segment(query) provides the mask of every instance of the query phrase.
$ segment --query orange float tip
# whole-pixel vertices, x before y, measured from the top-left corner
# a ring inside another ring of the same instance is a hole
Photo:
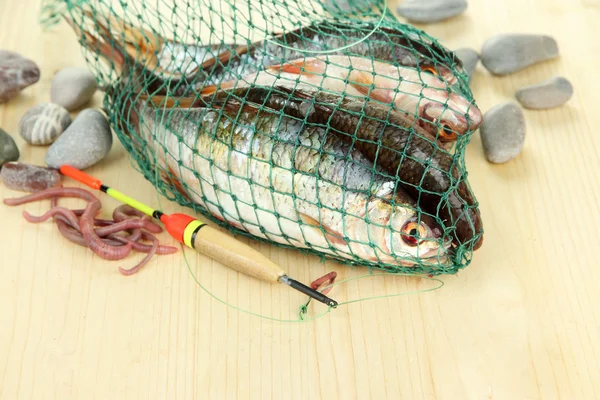
[[[196,219],[188,215],[182,214],[174,214],[168,215],[164,214],[160,216],[160,221],[164,224],[165,228],[170,235],[174,238],[180,242],[185,244],[184,241],[184,233],[187,227],[187,226]]]
[[[87,174],[80,170],[68,165],[64,165],[60,167],[60,171],[62,174],[82,183],[94,189],[99,190],[101,189],[102,185],[101,181]]]

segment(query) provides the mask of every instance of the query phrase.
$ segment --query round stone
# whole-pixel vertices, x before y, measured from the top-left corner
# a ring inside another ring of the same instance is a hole
[[[53,78],[51,85],[51,101],[61,106],[70,111],[76,110],[88,103],[94,94],[97,88],[96,81],[93,74],[86,68],[80,68],[73,67],[66,68],[56,73]]]
[[[397,11],[400,15],[413,22],[424,23],[438,22],[459,15],[467,9],[467,0],[405,0],[398,6]]]
[[[36,63],[12,51],[0,50],[0,103],[6,102],[16,96],[23,89],[39,81],[40,75],[40,71]]]
[[[5,164],[0,172],[0,176],[5,185],[12,189],[27,192],[35,192],[45,190],[59,185],[61,181],[61,174],[56,170],[43,167],[16,162],[10,162]]]
[[[471,83],[473,74],[479,61],[480,57],[478,53],[474,50],[470,48],[462,48],[455,51],[458,58],[462,61],[464,70],[468,77],[469,83]]]
[[[78,115],[69,127],[50,147],[46,157],[46,162],[49,167],[58,169],[63,165],[70,165],[81,170],[91,167],[103,159],[108,153],[112,145],[112,135],[110,127],[106,118],[101,112],[93,109],[85,109]]]
[[[508,102],[494,107],[485,113],[482,124],[480,127],[480,134],[485,155],[488,160],[493,163],[504,163],[516,157],[521,151],[525,140],[526,126],[524,115],[522,110],[519,105],[513,102]]]
[[[6,163],[11,161],[15,161],[19,159],[20,154],[17,146],[13,138],[6,132],[0,127],[0,169]]]
[[[557,42],[552,37],[545,35],[523,34],[500,34],[490,38],[484,43],[481,53],[481,61],[485,68],[495,75],[504,75],[516,72],[538,63],[558,57],[559,53]]]
[[[51,103],[42,103],[28,110],[22,118],[19,125],[19,132],[25,141],[33,145],[48,145],[54,142],[67,128],[71,122],[71,118],[69,112],[60,105]]]
[[[574,91],[573,87],[569,80],[563,77],[555,77],[533,85],[521,88],[516,93],[516,97],[523,107],[530,109],[548,109],[558,107],[570,100],[573,95]]]

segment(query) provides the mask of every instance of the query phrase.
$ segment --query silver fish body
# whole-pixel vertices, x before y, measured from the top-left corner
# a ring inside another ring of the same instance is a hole
[[[216,110],[201,108],[168,110],[170,116],[161,123],[162,112],[141,102],[135,108],[144,121],[136,133],[151,146],[143,151],[154,156],[165,181],[175,182],[180,191],[192,202],[202,206],[215,217],[255,236],[298,248],[308,248],[336,258],[410,266],[418,262],[439,264],[446,261],[449,244],[434,220],[418,213],[415,201],[397,186],[396,182],[381,175],[363,155],[324,129],[267,111]]]

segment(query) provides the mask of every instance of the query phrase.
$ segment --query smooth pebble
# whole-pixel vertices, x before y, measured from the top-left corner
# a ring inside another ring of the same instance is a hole
[[[53,143],[67,128],[71,122],[71,118],[69,112],[60,105],[51,103],[42,103],[28,110],[21,119],[19,126],[19,133],[24,140],[33,145],[47,145]]]
[[[37,65],[31,60],[27,59],[19,54],[11,51],[0,50],[0,103],[6,102],[16,96],[23,89],[39,81],[40,75],[40,71]]]
[[[70,111],[76,110],[88,103],[96,91],[97,85],[93,74],[88,69],[84,68],[71,67],[63,69],[56,73],[52,79],[51,88],[51,101],[62,106]]]
[[[519,105],[513,102],[508,102],[494,107],[485,113],[482,125],[480,127],[480,134],[485,155],[488,160],[493,163],[504,163],[516,157],[521,151],[524,143],[526,130],[526,124],[523,112]]]
[[[46,162],[48,166],[58,169],[63,165],[67,164],[82,170],[88,168],[102,160],[109,152],[112,145],[112,135],[110,127],[106,118],[101,112],[93,109],[85,109],[78,115],[69,127],[50,147],[46,156]]]
[[[61,181],[61,175],[57,170],[18,162],[10,162],[5,164],[0,172],[0,176],[5,185],[12,189],[27,192],[36,192],[48,189],[59,185]]]
[[[18,148],[13,138],[6,132],[0,127],[0,169],[6,163],[11,161],[15,161],[19,159],[20,155]]]
[[[559,53],[558,44],[552,37],[545,35],[523,34],[500,34],[489,38],[484,44],[481,51],[481,59],[482,63],[492,74],[499,75],[504,75],[516,72],[538,63],[558,57]]]
[[[573,87],[569,80],[563,77],[555,77],[533,85],[521,88],[516,93],[516,98],[525,108],[532,109],[548,109],[558,107],[570,100],[574,92]]]
[[[467,0],[406,0],[397,7],[397,12],[404,17],[413,22],[426,23],[436,22],[448,19],[464,12],[467,8]]]
[[[460,48],[455,51],[458,58],[462,61],[464,70],[468,77],[468,82],[471,83],[473,74],[479,61],[480,57],[478,53],[474,50],[470,48]]]

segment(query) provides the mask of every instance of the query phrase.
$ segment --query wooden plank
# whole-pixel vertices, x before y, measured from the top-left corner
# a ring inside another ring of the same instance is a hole
[[[484,246],[475,254],[473,264],[455,276],[443,277],[445,286],[439,291],[350,304],[314,322],[288,324],[261,319],[225,306],[202,290],[194,281],[181,254],[157,257],[140,274],[124,278],[115,267],[133,265],[139,255],[118,263],[104,261],[58,236],[52,224],[30,225],[22,219],[21,209],[40,214],[49,205],[45,203],[16,208],[0,207],[0,398],[208,398],[481,399],[590,399],[600,397],[600,280],[598,240],[600,236],[600,173],[596,75],[600,70],[599,9],[597,1],[533,0],[470,2],[466,14],[440,24],[419,25],[452,49],[467,46],[479,49],[486,38],[500,32],[552,33],[558,41],[562,57],[507,77],[494,78],[479,65],[472,87],[483,111],[501,102],[514,100],[515,89],[560,74],[572,80],[576,94],[568,105],[552,111],[525,111],[528,127],[524,152],[505,166],[486,163],[477,134],[467,149],[468,176],[480,202],[486,232]],[[18,135],[18,121],[29,107],[48,100],[51,75],[62,67],[85,64],[75,37],[65,23],[43,34],[37,20],[37,0],[5,1],[0,8],[0,46],[35,59],[42,69],[42,80],[0,108],[0,126],[15,136],[24,161],[42,164],[46,148],[27,146]],[[206,258],[186,252],[191,268],[202,284],[217,297],[245,309],[278,318],[295,318],[303,297],[282,286],[274,286],[239,275]],[[151,184],[134,171],[123,147],[117,141],[106,161],[88,171],[171,213],[182,210],[177,206],[157,197]],[[342,279],[365,274],[365,269],[353,269],[294,252],[243,239],[302,281],[308,282],[334,269]],[[331,297],[342,300],[428,289],[433,282],[403,277],[377,277],[337,286]],[[102,197],[106,213],[118,204],[110,198]],[[0,198],[19,195],[0,184]],[[101,95],[97,93],[93,105],[100,106]],[[399,2],[391,1],[389,7],[394,11]]]

